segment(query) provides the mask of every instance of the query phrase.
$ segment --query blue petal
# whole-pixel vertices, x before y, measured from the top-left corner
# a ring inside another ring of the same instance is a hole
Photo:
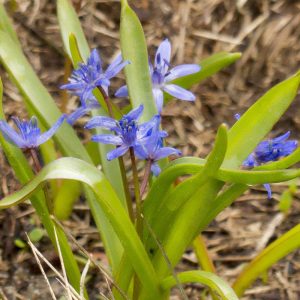
[[[290,134],[290,131],[289,131],[284,134],[273,139],[272,142],[277,143],[282,142],[289,138]]]
[[[258,165],[256,161],[255,157],[253,153],[251,153],[248,157],[243,163],[243,166],[249,167],[253,167]]]
[[[160,89],[156,88],[155,88],[153,89],[152,90],[153,94],[155,102],[156,102],[157,109],[159,113],[161,113],[163,106],[163,101],[164,101],[163,97],[163,93]]]
[[[160,69],[164,69],[165,72],[168,68],[168,64],[170,63],[171,53],[171,45],[168,39],[165,39],[159,46],[156,52],[155,59],[155,67],[159,68]]]
[[[161,119],[160,115],[154,115],[151,120],[147,122],[143,123],[139,125],[138,138],[139,139],[141,139],[152,134],[152,132],[156,130],[156,131],[159,130],[160,123]]]
[[[40,135],[37,140],[37,146],[44,143],[45,142],[51,138],[62,124],[65,119],[66,119],[66,115],[63,114],[52,126],[49,130]]]
[[[128,151],[129,147],[124,145],[122,146],[121,146],[107,153],[107,160],[109,160],[109,161],[124,155],[127,151]]]
[[[272,192],[270,184],[263,184],[263,185],[267,191],[268,195],[268,199],[271,199],[272,197]]]
[[[179,156],[181,155],[181,151],[178,150],[174,148],[170,147],[163,147],[159,149],[158,149],[155,154],[155,158],[154,156],[155,161],[162,159],[169,156],[173,154]]]
[[[88,112],[91,110],[87,107],[83,107],[81,106],[72,113],[68,115],[66,121],[69,123],[67,124],[73,125],[77,120],[83,116]]]
[[[15,145],[20,148],[26,148],[26,143],[23,139],[15,130],[10,127],[6,121],[2,120],[0,122],[0,130],[7,141]]]
[[[122,63],[122,58],[121,53],[112,63],[107,69],[105,73],[106,78],[109,79],[113,77],[119,73],[126,65],[130,63],[129,61],[123,61]]]
[[[94,49],[92,50],[87,62],[87,65],[91,65],[92,66],[100,73],[102,73],[102,62],[98,52],[97,49]]]
[[[118,97],[127,97],[128,95],[128,89],[126,85],[123,86],[116,91],[115,96]]]
[[[179,100],[194,101],[195,99],[195,98],[194,94],[176,85],[172,84],[168,84],[163,87],[164,91],[168,93],[176,98],[181,99]]]
[[[138,107],[132,110],[127,114],[123,116],[123,118],[127,118],[133,120],[138,120],[141,116],[144,108],[143,105],[139,105]]]
[[[115,129],[117,125],[117,121],[112,118],[103,116],[95,116],[97,117],[93,117],[89,122],[88,121],[84,127],[85,129],[89,129],[97,127],[101,127],[109,130],[113,130]]]
[[[121,138],[120,137],[108,134],[98,134],[100,135],[96,135],[92,136],[91,140],[95,142],[99,142],[105,144],[122,145],[123,142]]]
[[[201,67],[199,65],[195,64],[182,64],[184,65],[180,65],[173,68],[169,71],[169,76],[168,74],[165,78],[165,82],[168,82],[181,77],[196,73],[200,71],[201,69]]]
[[[239,113],[236,113],[234,116],[235,119],[238,120],[242,117],[241,116]]]
[[[82,89],[85,85],[84,83],[80,82],[71,82],[60,86],[60,89],[74,90],[78,89]]]
[[[161,172],[161,168],[159,166],[155,161],[153,164],[152,162],[151,169],[152,173],[157,177],[160,173]]]

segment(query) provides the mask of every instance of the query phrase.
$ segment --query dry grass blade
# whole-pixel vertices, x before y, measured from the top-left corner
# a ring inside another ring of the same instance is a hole
[[[3,300],[8,300],[8,299],[5,295],[2,289],[0,287],[0,299]]]
[[[120,294],[124,299],[129,300],[129,299],[125,292],[118,287],[116,283],[114,281],[109,271],[96,260],[94,259],[92,255],[79,244],[69,231],[65,229],[59,220],[54,216],[52,216],[52,218],[55,222],[64,232],[67,236],[78,248],[103,274],[108,281],[117,289]]]
[[[47,276],[45,272],[38,256],[36,253],[36,249],[32,243],[29,237],[26,232],[26,238],[27,236],[28,243],[33,253],[37,263],[46,282],[50,292],[52,299],[55,300],[57,299],[49,281]]]
[[[56,243],[59,256],[60,261],[63,274],[64,281],[65,283],[66,289],[68,300],[72,300],[72,295],[69,286],[68,279],[66,273],[66,272],[62,255],[58,238],[56,229],[54,226],[54,231]]]
[[[85,281],[88,271],[90,264],[90,260],[89,258],[82,272],[80,280],[80,295],[83,299],[84,296],[85,282]]]
[[[64,281],[65,283],[65,279],[64,278],[57,270],[43,255],[35,246],[29,239],[28,242],[28,243],[34,253],[45,262],[45,263],[55,274],[58,278],[58,280],[63,284],[61,285],[65,286]],[[85,298],[81,298],[80,296],[74,288],[67,282],[68,287],[70,290],[72,294],[72,299],[81,300],[85,300]]]

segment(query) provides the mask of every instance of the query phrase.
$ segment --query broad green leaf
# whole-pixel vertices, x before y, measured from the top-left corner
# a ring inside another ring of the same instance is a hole
[[[198,193],[202,186],[206,184],[208,180],[214,177],[222,163],[226,152],[227,144],[227,129],[225,125],[221,125],[218,131],[214,147],[207,160],[204,166],[202,164],[196,173],[196,175],[186,180],[174,188],[174,189],[166,198],[153,199],[156,201],[151,201],[152,206],[145,207],[144,213],[152,229],[159,240],[162,240],[163,237],[168,228],[167,224],[171,224],[175,214],[181,207],[193,194]],[[157,246],[153,240],[152,235],[149,234],[150,242],[147,242],[147,247],[151,247],[153,253]]]
[[[182,77],[173,81],[173,83],[178,85],[187,89],[209,77],[216,73],[222,69],[232,64],[241,57],[241,53],[234,53],[220,52],[209,57],[199,62],[200,67],[201,65],[201,70],[197,73]],[[164,96],[165,101],[169,101],[173,97],[166,93]]]
[[[64,220],[68,219],[71,214],[73,206],[75,202],[79,197],[81,193],[81,184],[76,181],[68,180],[63,180],[59,188],[58,192],[55,198],[54,199],[54,215],[60,220]]]
[[[24,184],[31,180],[34,175],[32,170],[26,158],[19,148],[16,147],[7,142],[0,133],[0,141],[2,148],[9,163],[13,169],[18,180],[23,184]],[[80,273],[79,269],[65,235],[61,230],[57,230],[58,239],[60,240],[61,249],[65,264],[65,266],[70,282],[75,289],[79,292],[80,280]],[[56,246],[56,242],[54,234],[54,225],[52,221],[47,207],[45,197],[41,191],[31,196],[30,200],[37,213],[51,240],[55,248]],[[0,118],[5,120],[3,111],[2,106],[2,94],[3,88],[1,78],[0,80]]]
[[[148,294],[150,299],[158,299],[160,294],[158,287],[158,283],[155,271],[140,240],[132,223],[114,191],[109,183],[98,169],[88,163],[78,159],[69,157],[67,158],[62,158],[51,163],[45,167],[42,171],[20,190],[11,195],[6,197],[0,201],[0,209],[6,208],[19,203],[25,200],[43,185],[46,181],[56,179],[69,179],[81,181],[89,186],[97,196],[97,200],[101,207],[105,215],[109,220],[114,230],[118,235],[135,271]]]
[[[65,50],[69,57],[71,57],[70,47],[68,47],[70,34],[72,33],[76,36],[77,44],[80,50],[80,54],[84,61],[87,59],[90,53],[90,50],[83,31],[77,16],[76,12],[71,4],[70,0],[57,0],[57,14],[60,28],[62,28],[65,30],[61,30],[62,37]]]
[[[40,228],[35,228],[31,230],[28,234],[29,239],[34,243],[40,241],[44,235],[44,230],[43,230]]]
[[[177,274],[178,278],[181,283],[199,283],[209,287],[220,295],[221,299],[226,300],[239,300],[235,293],[229,285],[222,279],[216,275],[210,272],[202,271],[188,271]],[[168,290],[175,286],[176,286],[177,282],[173,276],[170,276],[162,280],[162,289]]]
[[[4,32],[0,30],[0,58],[2,63],[13,79],[15,83],[24,96],[26,103],[37,117],[45,128],[50,128],[57,120],[61,114],[54,102],[52,98],[36,75],[19,47],[17,47],[14,41]],[[69,125],[65,123],[57,132],[54,136],[54,138],[63,153],[70,156],[83,158],[88,161],[91,161],[87,153],[77,137],[73,129]]]
[[[128,88],[131,103],[133,108],[143,104],[144,106],[144,111],[140,121],[149,121],[157,112],[156,106],[153,100],[152,89],[148,63],[147,47],[143,30],[139,20],[134,11],[131,9],[126,0],[121,0],[121,12],[120,35],[122,55],[124,60],[130,61],[130,64],[125,67],[126,81]]]
[[[57,5],[58,17],[62,36],[68,36],[69,40],[63,39],[64,45],[74,66],[74,67],[84,60],[85,61],[89,55],[90,50],[81,27],[79,20],[72,4],[67,0],[58,0]],[[114,148],[110,145],[104,145],[100,143],[97,143],[98,152],[101,158],[101,163],[104,173],[113,186],[124,204],[126,203],[123,188],[123,184],[120,172],[119,162],[115,160],[108,162],[106,158],[106,153]],[[101,115],[107,115],[108,110],[105,102],[101,94],[98,89],[94,89],[94,95],[102,107],[98,110],[92,110],[92,116]],[[115,105],[111,102],[116,119],[121,118],[121,114]],[[95,133],[99,134],[104,132],[100,129],[94,129]],[[83,40],[85,40],[84,44],[79,48],[79,41]],[[81,52],[84,46],[84,53]],[[66,10],[63,12],[60,10]]]
[[[267,270],[274,264],[287,255],[300,247],[300,225],[297,225],[273,242],[266,248],[259,253],[245,268],[233,284],[233,288],[237,295],[241,297],[246,289],[262,274]]]
[[[5,10],[4,6],[1,1],[0,6],[0,30],[2,30],[8,33],[9,36],[13,39],[17,46],[21,47],[17,35],[15,31],[12,23],[10,19]]]
[[[295,97],[297,92],[300,81],[300,73],[299,73],[278,84],[268,91],[249,108],[233,126],[229,131],[228,140],[228,148],[223,166],[229,168],[238,168],[247,157],[254,149],[256,146],[272,128],[289,106]]]
[[[41,122],[44,127],[48,128],[58,119],[61,114],[51,97],[34,72],[21,50],[9,36],[4,32],[0,30],[0,57],[1,61],[14,80],[19,89],[22,93],[27,104]],[[94,194],[85,189],[88,202],[91,208],[94,219],[101,234],[110,261],[113,265],[117,265],[121,255],[122,249],[115,246],[117,242],[112,229],[107,219],[104,217],[99,205],[94,198]],[[71,126],[65,123],[54,135],[54,139],[59,147],[63,155],[80,158],[92,163],[92,161],[84,147],[79,140]],[[112,254],[113,248],[116,253]],[[111,241],[112,245],[108,245]]]

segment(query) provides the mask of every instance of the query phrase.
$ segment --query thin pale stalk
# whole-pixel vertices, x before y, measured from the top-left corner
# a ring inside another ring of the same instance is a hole
[[[136,223],[136,229],[139,236],[140,237],[142,236],[143,226],[142,227],[143,223],[141,212],[141,201],[140,190],[138,174],[135,158],[134,151],[133,147],[130,147],[129,150],[132,168],[133,175],[134,189],[135,198],[136,206],[136,211],[135,215]],[[134,279],[133,299],[138,299],[141,286],[141,284],[137,276],[135,274]]]
[[[149,180],[151,173],[151,164],[152,164],[151,160],[147,160],[146,164],[145,171],[141,185],[140,192],[140,194],[141,200],[145,192],[147,185],[147,184],[149,181]]]

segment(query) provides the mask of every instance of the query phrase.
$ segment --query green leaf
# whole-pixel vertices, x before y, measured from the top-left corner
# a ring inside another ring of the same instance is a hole
[[[69,37],[72,32],[76,38],[78,47],[80,51],[79,52],[84,61],[89,57],[90,51],[88,44],[81,26],[76,13],[70,1],[68,0],[57,0],[57,14],[60,28],[64,28],[64,30],[61,30],[61,33],[65,50],[69,57],[71,57],[71,52],[69,47]]]
[[[33,176],[33,172],[26,158],[19,148],[16,147],[7,142],[0,133],[0,142],[5,155],[14,171],[18,180],[23,184],[24,184],[31,180]],[[59,241],[60,241],[61,249],[65,264],[65,266],[70,282],[75,289],[79,292],[80,280],[80,274],[79,269],[65,235],[61,230],[58,230],[57,233]],[[53,245],[56,247],[56,240],[54,234],[54,225],[51,219],[46,203],[45,197],[43,193],[39,192],[31,196],[30,200],[37,213],[51,240]],[[3,88],[1,78],[0,81],[0,119],[5,119],[2,107],[2,100]]]
[[[14,80],[19,89],[22,93],[27,104],[34,113],[45,128],[49,128],[57,120],[61,114],[51,97],[34,72],[21,50],[5,32],[0,31],[0,57],[1,61]],[[91,208],[94,219],[101,234],[106,250],[108,256],[113,266],[118,264],[122,254],[122,248],[117,246],[117,241],[113,239],[114,235],[112,228],[105,217],[101,218],[103,214],[98,203],[95,201],[93,193],[86,191],[87,200]],[[59,129],[53,137],[59,147],[63,155],[80,158],[92,163],[92,161],[84,147],[79,140],[71,126],[65,123]],[[108,245],[110,240],[113,245]],[[111,251],[115,251],[113,256]]]
[[[197,73],[182,77],[173,81],[172,83],[188,89],[193,85],[199,83],[205,79],[211,76],[219,71],[224,68],[232,64],[241,57],[241,53],[234,53],[220,52],[209,57],[199,62],[200,67],[201,65],[201,70]],[[172,99],[171,95],[165,93],[164,98],[166,102]]]
[[[61,184],[59,188],[58,192],[54,200],[54,215],[60,220],[64,220],[68,219],[71,214],[73,206],[75,202],[79,197],[81,193],[81,184],[76,181],[68,180],[64,180]]]
[[[50,128],[57,120],[61,114],[61,113],[56,106],[54,101],[34,72],[21,50],[9,36],[4,32],[0,30],[0,58],[2,63],[11,76],[21,92],[24,96],[26,103],[37,117],[45,128]],[[77,137],[73,129],[66,122],[57,132],[54,136],[54,138],[63,153],[70,156],[83,158],[89,161],[91,161],[87,153]]]
[[[40,228],[35,228],[31,230],[28,234],[30,240],[34,243],[40,241],[44,235],[44,230],[43,230]]]
[[[143,30],[139,20],[134,11],[128,5],[127,1],[123,0],[121,2],[121,14],[120,35],[122,54],[124,60],[130,61],[130,64],[125,67],[126,80],[132,107],[136,107],[143,103],[144,107],[144,111],[140,121],[148,121],[157,113],[157,109],[153,100],[152,87],[149,71],[147,47]]]
[[[21,47],[17,35],[15,31],[12,23],[10,19],[5,10],[4,6],[1,1],[0,6],[0,30],[2,30],[8,33],[8,34],[14,41],[18,47]]]
[[[216,275],[212,273],[204,271],[187,271],[177,274],[178,278],[181,283],[199,283],[207,286],[220,295],[221,299],[226,300],[239,300],[235,293],[229,285],[222,279]],[[168,290],[173,287],[176,286],[177,282],[173,276],[170,276],[162,280],[162,289]]]
[[[249,263],[238,277],[234,283],[233,288],[238,296],[241,297],[246,289],[262,274],[278,261],[287,255],[300,247],[300,225],[297,225],[272,243],[266,248],[262,251]]]
[[[20,190],[0,201],[0,209],[6,208],[17,204],[25,200],[44,184],[47,180],[60,179],[69,179],[81,181],[89,186],[93,190],[102,209],[105,215],[109,220],[114,230],[118,235],[135,271],[148,294],[150,299],[155,299],[159,298],[160,293],[158,289],[157,277],[153,267],[131,221],[128,216],[124,208],[121,204],[117,196],[109,183],[98,169],[88,163],[78,159],[69,157],[67,158],[62,158],[53,162],[48,165],[29,183]]]
[[[219,128],[216,139],[215,145],[204,166],[202,164],[195,173],[196,175],[191,177],[175,187],[173,191],[169,193],[167,197],[163,198],[151,198],[146,200],[149,201],[148,207],[145,200],[145,205],[144,214],[158,239],[161,240],[168,229],[167,224],[171,224],[175,214],[181,207],[193,194],[197,194],[201,187],[207,183],[207,181],[214,177],[222,163],[225,156],[227,145],[227,127],[222,124]],[[152,235],[149,234],[151,244],[147,243],[147,247],[151,248],[153,253],[157,246],[153,240]],[[201,163],[204,161],[200,159]]]
[[[16,247],[23,249],[27,247],[27,244],[22,240],[18,238],[14,240],[14,243]]]
[[[229,168],[238,168],[246,158],[254,149],[259,142],[261,141],[290,105],[296,95],[300,81],[300,73],[299,73],[278,84],[268,91],[249,108],[233,126],[229,131],[228,140],[228,148],[223,166]]]

